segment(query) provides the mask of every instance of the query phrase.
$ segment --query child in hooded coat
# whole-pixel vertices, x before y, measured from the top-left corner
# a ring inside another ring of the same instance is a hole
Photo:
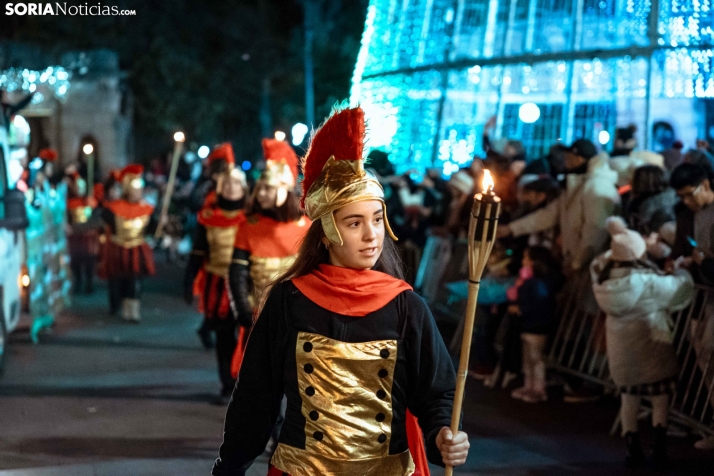
[[[612,239],[611,249],[595,259],[591,266],[594,293],[599,306],[606,314],[607,355],[611,375],[621,394],[621,410],[622,432],[627,444],[626,466],[637,467],[644,465],[645,460],[638,433],[637,418],[642,397],[648,398],[652,404],[652,417],[655,434],[653,458],[656,465],[666,464],[666,433],[669,397],[675,388],[678,368],[669,321],[670,314],[686,307],[693,296],[693,280],[686,270],[677,270],[674,275],[666,275],[647,259],[645,241],[640,234],[627,228],[623,219],[611,216],[606,223]]]

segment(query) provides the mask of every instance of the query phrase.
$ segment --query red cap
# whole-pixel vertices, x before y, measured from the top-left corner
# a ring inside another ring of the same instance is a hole
[[[39,151],[38,156],[41,159],[48,162],[52,162],[57,160],[58,158],[58,154],[56,150],[51,148],[44,148]]]
[[[207,158],[208,164],[216,160],[224,160],[230,164],[235,164],[235,159],[233,149],[231,144],[227,142],[216,145]]]

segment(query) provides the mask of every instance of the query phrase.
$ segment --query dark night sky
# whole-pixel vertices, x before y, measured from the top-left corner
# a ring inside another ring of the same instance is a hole
[[[303,9],[300,0],[245,0],[228,2],[224,0],[167,0],[161,1],[115,0],[80,3],[109,5],[136,10],[136,16],[71,17],[7,16],[0,11],[0,42],[4,54],[0,55],[0,69],[15,66],[42,68],[59,61],[63,52],[109,47],[119,53],[121,68],[128,73],[126,83],[134,98],[135,134],[139,161],[156,152],[155,143],[180,126],[190,137],[203,144],[231,139],[241,155],[255,155],[260,149],[260,110],[266,79],[269,86],[272,129],[288,130],[296,122],[304,122],[303,39]],[[351,77],[362,31],[367,0],[315,0],[321,4],[315,39],[315,72],[316,120],[321,121],[335,102],[348,97]]]

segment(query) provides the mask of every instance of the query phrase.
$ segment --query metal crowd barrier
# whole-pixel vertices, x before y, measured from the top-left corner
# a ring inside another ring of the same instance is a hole
[[[550,343],[550,349],[547,355],[547,361],[550,367],[569,374],[574,375],[607,388],[615,389],[615,385],[610,378],[607,362],[605,335],[605,315],[595,307],[591,281],[587,275],[583,274],[576,281],[567,284],[561,295],[558,308],[559,322],[558,328]]]
[[[674,344],[680,367],[678,391],[672,400],[670,410],[672,417],[693,428],[705,433],[714,435],[713,417],[714,409],[714,288],[701,286],[696,286],[694,299],[689,307],[673,316]]]

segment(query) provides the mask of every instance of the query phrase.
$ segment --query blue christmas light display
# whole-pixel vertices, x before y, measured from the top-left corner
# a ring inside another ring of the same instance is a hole
[[[585,137],[601,144],[604,137],[612,137],[618,122],[629,116],[645,130],[651,123],[648,100],[714,97],[714,17],[711,0],[660,0],[654,12],[651,0],[553,0],[545,3],[528,0],[371,0],[368,8],[361,48],[354,70],[351,103],[363,105],[369,122],[368,147],[386,150],[398,170],[437,168],[448,176],[481,152],[483,126],[491,116],[497,116],[496,136],[519,138],[532,158],[546,152],[551,143]],[[517,113],[523,103],[533,103],[542,114],[532,123],[525,123]]]

